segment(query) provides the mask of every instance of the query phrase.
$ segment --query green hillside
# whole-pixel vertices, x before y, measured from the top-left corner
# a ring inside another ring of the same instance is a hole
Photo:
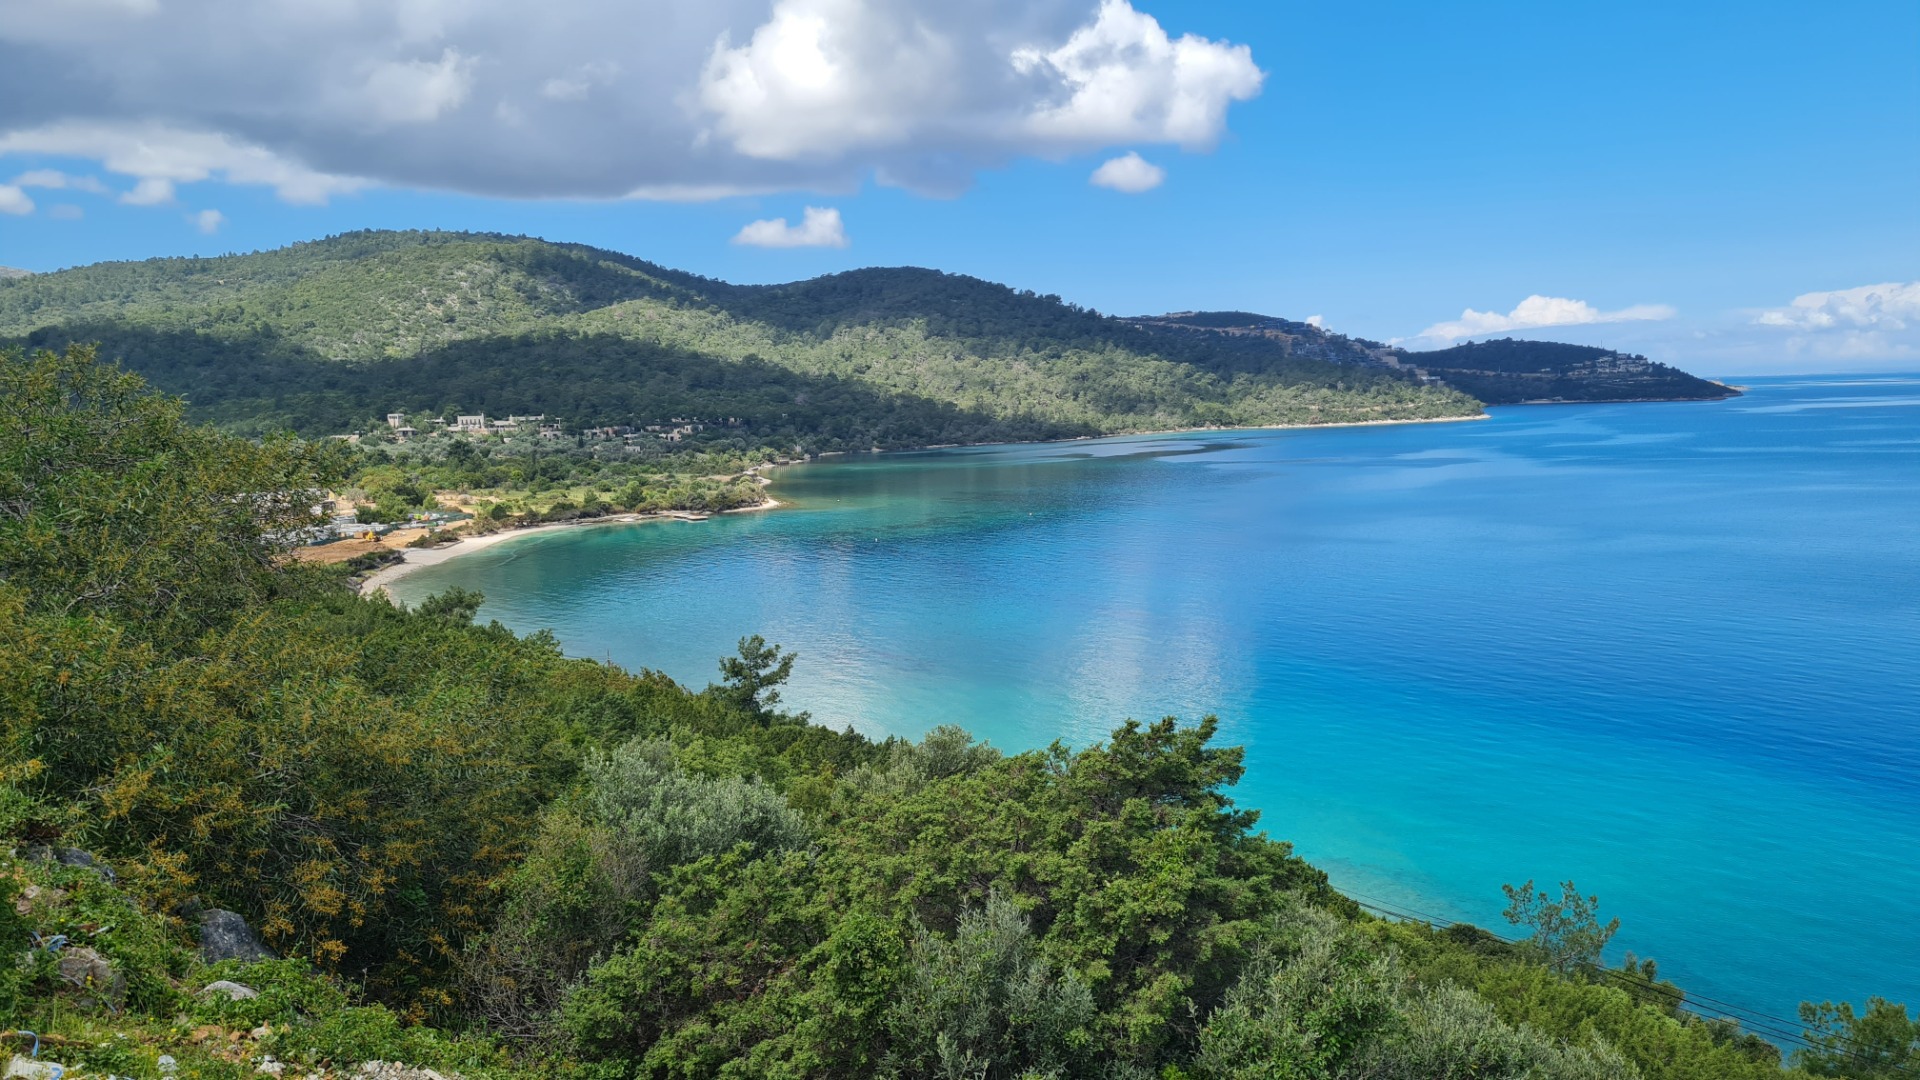
[[[0,282],[0,337],[39,346],[90,340],[165,391],[187,396],[196,415],[242,432],[286,428],[313,435],[352,430],[389,411],[547,413],[573,424],[646,424],[679,416],[740,418],[730,437],[755,445],[836,449],[1054,437],[1195,426],[1341,422],[1474,415],[1479,405],[1468,396],[1377,365],[1357,366],[1271,347],[1252,351],[1199,336],[1170,333],[973,278],[909,268],[861,270],[778,286],[735,286],[589,247],[498,235],[368,231],[248,255],[101,264]]]

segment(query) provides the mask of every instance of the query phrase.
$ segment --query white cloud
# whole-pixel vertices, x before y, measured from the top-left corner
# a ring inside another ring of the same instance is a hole
[[[1920,323],[1920,281],[1863,286],[1844,290],[1805,293],[1795,298],[1789,306],[1763,310],[1755,320],[1759,325],[1809,331],[1840,329],[1878,329],[1901,331]]]
[[[330,175],[299,166],[266,149],[222,135],[158,125],[63,123],[0,134],[0,154],[27,153],[85,158],[97,161],[111,172],[146,180],[186,183],[218,178],[229,183],[271,185],[285,201],[297,204],[324,204],[330,196],[363,188],[368,181],[350,177]]]
[[[32,213],[35,207],[33,200],[17,185],[0,184],[0,214],[17,215],[26,215]]]
[[[1024,47],[1012,57],[1017,70],[1045,75],[1070,91],[1065,101],[1035,109],[1028,119],[1029,130],[1042,139],[1084,144],[1104,144],[1123,141],[1173,142],[1190,149],[1210,148],[1224,128],[1226,108],[1233,102],[1248,100],[1259,93],[1264,78],[1246,46],[1231,46],[1189,34],[1173,40],[1153,17],[1137,11],[1125,0],[1103,0],[1096,21],[1075,31],[1065,43],[1049,51]]]
[[[637,187],[625,193],[625,198],[678,203],[696,203],[743,196],[764,196],[778,193],[782,188],[776,185],[760,186],[747,186],[716,184],[657,184]],[[852,192],[850,187],[843,194]]]
[[[57,189],[66,187],[66,175],[60,171],[43,169],[28,171],[15,178],[12,185],[23,188],[32,187]]]
[[[437,61],[415,60],[387,62],[375,67],[366,80],[364,94],[371,116],[376,122],[387,125],[413,125],[429,123],[465,102],[473,86],[473,60],[462,56],[457,49],[448,46]]]
[[[570,74],[549,79],[541,87],[541,96],[553,101],[568,102],[585,100],[597,85],[609,83],[620,73],[619,64],[597,61],[583,64]]]
[[[1263,77],[1246,47],[1167,29],[1123,0],[704,0],[698,4],[633,4],[628,0],[548,0],[533,6],[501,0],[287,3],[236,0],[0,2],[0,153],[80,157],[129,177],[271,185],[290,201],[314,202],[373,183],[517,197],[687,197],[688,192],[851,191],[870,178],[935,194],[961,191],[978,171],[1027,154],[1055,160],[1112,146],[1210,148],[1224,133],[1229,107],[1258,93]]]
[[[152,206],[165,205],[174,201],[175,191],[173,182],[167,178],[155,176],[148,176],[139,180],[133,189],[121,195],[119,201],[124,204],[136,206]]]
[[[1764,309],[1753,315],[1750,323],[1762,337],[1747,350],[1761,352],[1761,359],[1784,354],[1786,364],[1804,368],[1810,363],[1824,368],[1873,366],[1920,360],[1920,281],[1903,283],[1890,283],[1802,294],[1783,307]]]
[[[189,219],[200,232],[207,235],[211,235],[217,232],[226,221],[224,214],[216,209],[205,209],[189,215]]]
[[[1325,329],[1325,321],[1324,316],[1317,314],[1309,316],[1304,320],[1306,324],[1317,329]]]
[[[1138,194],[1154,189],[1162,184],[1166,175],[1165,169],[1147,161],[1136,152],[1130,152],[1126,155],[1108,160],[1096,169],[1090,177],[1090,183],[1129,194]]]
[[[68,189],[95,194],[107,194],[108,188],[95,177],[84,175],[72,175],[51,169],[35,169],[22,174],[12,182],[21,188]]]
[[[916,118],[939,111],[961,87],[950,42],[908,19],[895,18],[864,0],[777,0],[770,18],[737,47],[723,31],[700,77],[700,104],[712,117],[714,134],[748,157],[783,161],[834,156],[856,149],[893,145],[908,137]]]
[[[1510,331],[1607,323],[1666,320],[1674,317],[1676,309],[1664,304],[1641,304],[1613,311],[1603,311],[1584,301],[1535,294],[1528,297],[1507,313],[1465,309],[1458,320],[1434,324],[1414,336],[1412,340],[1443,343]]]
[[[81,220],[85,215],[82,207],[72,204],[55,204],[48,209],[48,217],[56,220],[69,221]]]
[[[785,217],[755,221],[743,227],[732,242],[741,245],[774,248],[818,247],[846,248],[849,244],[839,210],[831,208],[806,207],[800,225],[790,225]]]

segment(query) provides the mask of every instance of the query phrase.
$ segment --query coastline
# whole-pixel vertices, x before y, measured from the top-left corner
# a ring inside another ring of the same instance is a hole
[[[402,561],[379,569],[357,583],[356,592],[363,596],[381,594],[393,601],[388,586],[419,569],[437,565],[512,540],[547,532],[591,526],[666,521],[705,521],[711,514],[679,511],[655,513],[610,515],[605,517],[514,527],[479,536],[468,536],[442,547],[400,549]],[[829,452],[815,455],[813,459],[851,456],[855,454],[920,453],[935,450],[997,445],[1040,445],[1197,432],[1301,430],[1478,421],[1492,419],[1484,410],[1478,415],[1293,424],[1210,426],[1142,430],[1008,443],[948,444],[886,450]],[[764,470],[807,463],[803,461],[779,461],[755,466],[746,471],[764,486],[772,482],[762,474]],[[784,505],[771,497],[761,504],[717,512],[731,514],[771,511]]]
[[[1477,415],[1403,419],[1384,419],[1319,423],[1201,426],[1166,429],[1147,429],[1099,435],[1077,436],[1055,440],[1036,440],[1030,443],[1013,443],[1004,445],[1044,445],[1050,443],[1084,441],[1154,435],[1179,434],[1195,432],[1214,432],[1329,429],[1400,425],[1482,421],[1491,419],[1491,415],[1483,411]],[[900,452],[917,452],[928,449],[949,448],[965,445],[1003,445],[999,444],[946,444],[940,447],[929,447]]]
[[[692,522],[705,521],[711,514],[677,511],[659,513],[607,515],[609,516],[510,528],[478,536],[466,536],[453,543],[433,548],[411,548],[399,550],[403,561],[381,568],[357,583],[356,592],[363,596],[380,594],[392,601],[389,585],[421,568],[440,565],[458,557],[490,548],[509,541],[549,532],[606,525],[675,521]],[[769,499],[763,503],[718,512],[724,514],[750,513],[775,509],[782,505],[778,500]]]
[[[1665,397],[1643,398],[1615,398],[1588,400],[1554,399],[1529,399],[1490,407],[1561,405],[1653,404],[1651,403],[1708,404],[1728,401],[1744,396],[1744,388],[1729,387],[1728,393],[1712,397]]]
[[[666,521],[702,521],[713,515],[701,512],[671,511],[658,513],[609,515],[605,517],[510,528],[480,536],[464,537],[455,543],[436,548],[401,550],[402,562],[381,568],[358,583],[355,590],[361,595],[383,594],[392,599],[388,586],[420,568],[437,565],[512,540],[546,532],[591,526]],[[1422,418],[1258,425],[1207,426],[1141,430],[1008,443],[942,444],[921,447],[821,453],[808,460],[852,456],[856,454],[921,453],[935,450],[1000,445],[1042,445],[1146,436],[1212,432],[1304,430],[1483,421],[1493,419],[1490,413],[1483,411],[1477,415]],[[755,466],[746,471],[764,486],[770,483],[763,470],[807,463],[803,461],[779,461]],[[784,505],[769,497],[764,503],[717,512],[731,514],[771,511]],[[1730,387],[1735,392],[1718,399],[1637,399],[1631,403],[1664,401],[1720,401],[1741,395],[1739,389]],[[1630,403],[1624,400],[1620,402],[1578,402],[1528,401],[1516,405]]]

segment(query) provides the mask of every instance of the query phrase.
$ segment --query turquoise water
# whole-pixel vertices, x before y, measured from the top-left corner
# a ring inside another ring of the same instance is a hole
[[[404,601],[456,584],[486,592],[484,614],[518,629],[554,628],[568,650],[705,684],[737,637],[758,631],[802,655],[787,704],[879,736],[956,722],[1007,750],[1098,739],[1123,717],[1220,715],[1226,740],[1247,745],[1249,773],[1235,796],[1349,890],[1424,912],[1499,926],[1501,882],[1573,878],[1625,923],[1618,941],[1696,992],[1786,1015],[1801,998],[1889,996],[1920,1005],[1920,376],[1847,380],[1757,380],[1747,397],[1721,403],[1506,408],[1482,422],[1305,431],[1203,433],[866,457],[783,470],[773,493],[791,508],[707,522],[609,526],[532,536],[416,573],[394,589]]]

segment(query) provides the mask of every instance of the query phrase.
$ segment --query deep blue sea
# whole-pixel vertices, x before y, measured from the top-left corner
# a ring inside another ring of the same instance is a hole
[[[1348,890],[1395,905],[1503,929],[1501,883],[1572,878],[1624,924],[1613,954],[1631,949],[1695,992],[1787,1016],[1800,999],[1890,997],[1920,1006],[1920,376],[1752,380],[1747,396],[1720,403],[1502,407],[1488,421],[1341,429],[1201,433],[858,457],[782,470],[773,492],[788,508],[703,522],[606,526],[535,535],[417,572],[394,588],[404,602],[455,584],[486,592],[483,614],[523,631],[552,627],[570,653],[651,668],[702,686],[739,636],[759,632],[802,657],[785,704],[877,736],[957,723],[1007,750],[1098,740],[1121,719],[1218,714],[1226,740],[1248,746],[1248,774],[1235,797]]]

